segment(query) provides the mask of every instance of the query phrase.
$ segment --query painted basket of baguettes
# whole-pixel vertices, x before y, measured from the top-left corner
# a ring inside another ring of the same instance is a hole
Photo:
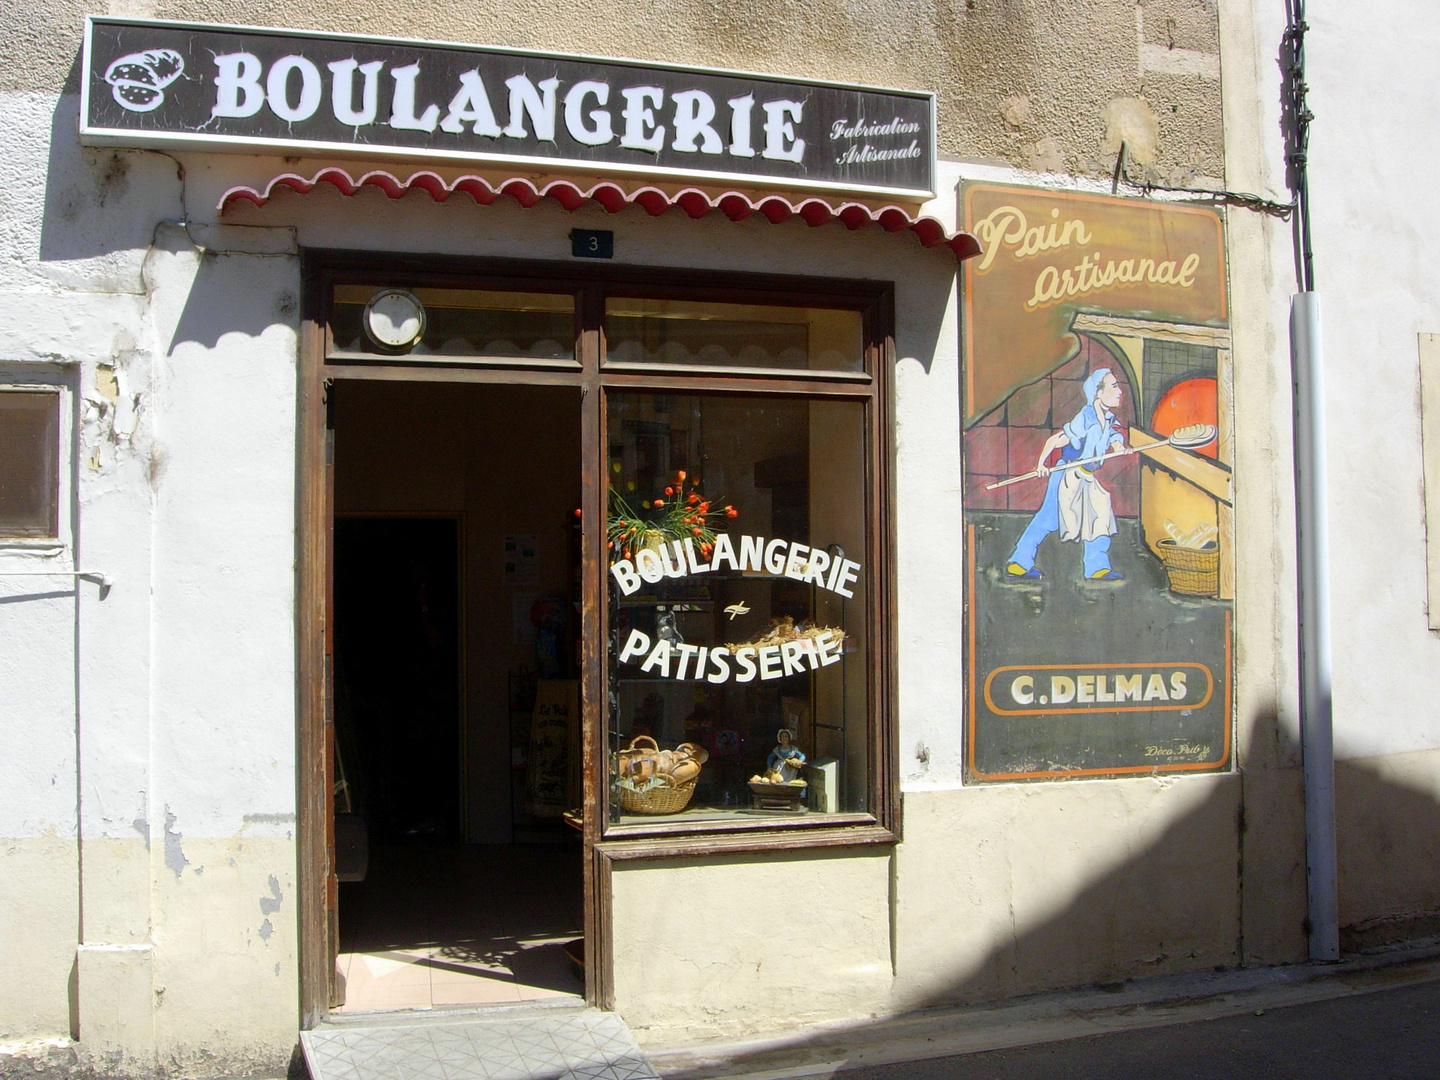
[[[1179,594],[1195,596],[1214,596],[1218,593],[1219,579],[1219,547],[1213,540],[1200,549],[1182,547],[1169,538],[1158,541],[1160,557],[1167,573],[1171,591]]]
[[[675,814],[684,810],[693,795],[702,767],[709,755],[704,748],[692,743],[682,743],[673,750],[662,750],[651,736],[641,735],[633,737],[629,746],[617,752],[611,763],[620,806],[627,813],[651,815]]]

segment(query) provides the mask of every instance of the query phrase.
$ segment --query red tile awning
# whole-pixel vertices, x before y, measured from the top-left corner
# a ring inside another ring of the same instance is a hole
[[[418,188],[440,203],[460,191],[486,206],[505,194],[528,208],[548,197],[571,211],[593,201],[612,214],[636,204],[655,217],[676,206],[695,219],[717,211],[736,221],[758,214],[775,224],[797,216],[812,227],[838,221],[852,231],[874,224],[887,232],[912,231],[924,247],[948,246],[961,261],[982,251],[974,236],[963,232],[950,234],[939,220],[915,215],[896,205],[874,206],[856,201],[841,201],[814,195],[790,197],[781,194],[724,190],[707,191],[693,187],[664,188],[653,184],[627,188],[612,180],[596,181],[588,187],[567,179],[533,180],[521,177],[491,179],[474,174],[447,179],[429,170],[416,172],[403,179],[380,169],[355,177],[343,169],[330,166],[309,177],[289,173],[276,176],[260,190],[246,186],[232,187],[223,194],[218,207],[222,213],[233,204],[246,201],[262,207],[283,187],[305,195],[324,182],[350,197],[365,187],[376,187],[395,200]]]

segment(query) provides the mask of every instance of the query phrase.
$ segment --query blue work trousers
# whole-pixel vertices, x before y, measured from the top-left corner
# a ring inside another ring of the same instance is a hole
[[[1045,538],[1059,531],[1058,490],[1063,474],[1059,470],[1049,473],[1043,502],[1021,535],[1007,563],[1016,563],[1027,571],[1034,568],[1038,549]],[[1093,577],[1097,572],[1110,569],[1109,551],[1111,544],[1111,536],[1100,536],[1093,540],[1082,542],[1082,563],[1084,577]]]

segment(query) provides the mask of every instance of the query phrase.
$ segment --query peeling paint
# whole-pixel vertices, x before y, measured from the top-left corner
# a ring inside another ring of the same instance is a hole
[[[254,813],[243,815],[242,820],[246,823],[283,824],[296,822],[296,817],[295,813]]]
[[[96,392],[113,406],[117,403],[120,391],[115,369],[107,365],[97,365],[95,375]]]
[[[1003,98],[999,106],[999,112],[1002,119],[1009,128],[1018,130],[1030,121],[1032,114],[1031,102],[1028,96],[1022,94]]]
[[[1106,105],[1103,116],[1105,131],[1100,150],[1106,155],[1118,153],[1122,142],[1127,145],[1128,160],[1140,165],[1153,165],[1160,156],[1160,129],[1158,119],[1148,103],[1141,99],[1132,97],[1116,97]]]
[[[144,842],[146,851],[150,851],[150,826],[144,810],[145,800],[145,795],[142,791],[140,795],[141,803],[141,809],[137,812],[137,816],[132,820],[131,825]]]
[[[276,913],[280,909],[283,898],[278,880],[274,875],[269,875],[268,882],[272,895],[268,897],[261,897],[259,903],[262,914],[267,916]]]
[[[1064,170],[1066,163],[1064,153],[1058,140],[1053,136],[1047,135],[1034,143],[1030,150],[1027,163],[1030,168],[1037,171],[1059,172]]]
[[[267,941],[273,935],[273,925],[267,917],[262,923],[258,931],[261,938]]]
[[[176,819],[167,804],[165,814],[165,865],[174,872],[178,881],[189,861],[183,852],[181,844],[182,836],[173,829]]]

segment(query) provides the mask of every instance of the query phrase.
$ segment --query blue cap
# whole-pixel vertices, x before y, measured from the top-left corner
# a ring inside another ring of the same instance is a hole
[[[1110,368],[1100,368],[1094,370],[1088,375],[1083,384],[1083,390],[1086,402],[1093,402],[1100,386],[1106,376],[1110,374]]]

